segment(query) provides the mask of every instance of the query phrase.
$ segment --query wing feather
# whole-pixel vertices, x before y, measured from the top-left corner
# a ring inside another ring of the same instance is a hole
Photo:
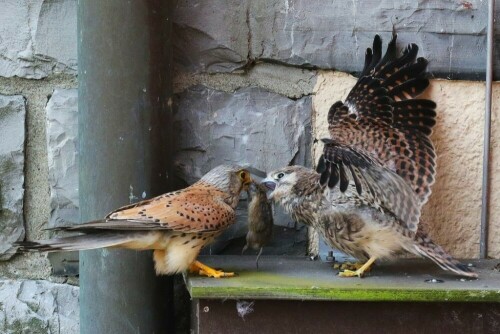
[[[193,232],[197,233],[218,231],[235,222],[235,212],[229,205],[224,202],[225,193],[200,181],[182,190],[168,193],[151,199],[125,206],[109,214],[106,219],[62,228],[55,228],[60,230],[77,231],[89,233],[93,231],[112,230],[137,231],[160,230],[168,230],[182,232]]]
[[[379,36],[375,36],[373,50],[367,49],[363,74],[350,92],[344,104],[339,101],[332,105],[328,114],[329,132],[333,141],[366,155],[381,165],[394,172],[407,182],[418,196],[422,206],[430,195],[435,176],[435,153],[433,143],[429,137],[435,122],[435,103],[429,100],[416,98],[430,85],[424,75],[428,62],[423,58],[417,58],[418,48],[415,44],[410,44],[399,58],[395,56],[396,35],[394,33],[385,55],[381,57],[381,40]]]
[[[348,185],[354,183],[357,195],[362,201],[372,206],[394,215],[399,220],[401,225],[410,233],[416,233],[421,212],[421,208],[420,201],[417,195],[406,181],[396,173],[375,161],[367,155],[343,145],[339,144],[332,140],[324,139],[325,146],[322,158],[320,159],[325,160],[325,164],[333,167],[337,167],[341,172],[339,191],[344,192],[348,189]],[[327,180],[329,188],[333,188],[331,181],[331,172],[334,168],[324,169],[319,180]]]
[[[332,188],[340,183],[340,191],[346,191],[349,183],[354,185],[358,196],[365,202],[395,215],[404,231],[415,233],[418,225],[421,208],[430,195],[435,176],[435,153],[433,143],[429,137],[435,124],[435,102],[417,98],[428,86],[430,82],[424,77],[428,61],[423,58],[417,58],[418,46],[411,43],[398,58],[396,54],[396,43],[397,35],[393,34],[385,55],[381,56],[382,42],[378,35],[374,37],[373,49],[367,49],[362,75],[348,95],[344,103],[339,101],[332,105],[328,114],[329,129],[331,140],[326,140],[322,157],[319,164],[321,176],[320,182]]]
[[[227,195],[219,190],[209,185],[199,181],[193,185],[182,190],[165,194],[155,198],[144,204],[138,206],[121,209],[109,214],[107,218],[125,220],[141,220],[152,221],[172,230],[186,232],[207,232],[216,231],[224,228],[233,223],[235,219],[235,211],[227,204],[222,200]]]

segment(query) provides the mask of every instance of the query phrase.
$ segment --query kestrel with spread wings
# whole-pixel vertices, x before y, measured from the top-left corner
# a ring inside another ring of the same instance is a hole
[[[445,270],[450,270],[465,277],[478,277],[471,269],[454,259],[428,237],[420,217],[422,206],[427,202],[435,177],[436,155],[430,135],[435,124],[435,102],[417,97],[430,85],[425,76],[427,61],[423,58],[417,58],[418,46],[412,43],[397,57],[396,37],[394,33],[385,54],[382,58],[382,42],[379,36],[375,36],[373,49],[367,49],[364,68],[359,79],[346,98],[345,102],[337,102],[331,106],[328,116],[330,138],[322,140],[324,144],[323,153],[318,163],[317,172],[303,167],[293,166],[271,172],[263,182],[270,190],[269,197],[281,205],[297,220],[312,226],[319,231],[329,245],[366,262],[356,270],[345,270],[340,276],[362,276],[375,260],[391,258],[400,252],[405,251],[429,258]]]
[[[249,171],[239,166],[221,165],[213,169],[202,177],[199,181],[184,189],[164,194],[157,197],[123,207],[109,214],[105,219],[57,229],[84,233],[80,235],[33,242],[24,242],[19,244],[21,251],[71,251],[104,248],[122,248],[140,250],[154,250],[153,255],[157,274],[175,274],[189,269],[204,275],[217,278],[231,276],[235,274],[213,269],[195,260],[201,249],[212,241],[236,220],[235,209],[238,203],[241,191],[246,190],[252,181]]]

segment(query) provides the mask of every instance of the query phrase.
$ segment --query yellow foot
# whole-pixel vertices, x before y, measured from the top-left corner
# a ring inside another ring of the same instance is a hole
[[[360,267],[355,270],[351,270],[347,269],[339,273],[340,278],[341,277],[363,277],[365,273],[366,272],[370,271],[372,265],[375,261],[376,259],[375,257],[371,257],[367,262]]]
[[[342,277],[360,277],[360,278],[364,276],[365,271],[357,270],[354,271],[352,270],[347,269],[339,273],[339,276]]]
[[[195,261],[190,265],[189,270],[192,273],[196,273],[199,275],[210,277],[218,278],[227,277],[232,277],[236,275],[232,272],[226,272],[214,269],[198,261]]]
[[[360,269],[363,265],[362,263],[356,263],[346,262],[344,263],[335,263],[333,267],[334,269],[345,270],[350,270],[352,271]],[[368,271],[372,268],[367,268],[369,269],[365,271]]]

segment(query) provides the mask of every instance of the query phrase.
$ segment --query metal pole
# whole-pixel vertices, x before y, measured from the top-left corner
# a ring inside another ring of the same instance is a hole
[[[483,160],[482,194],[481,228],[480,235],[480,258],[484,259],[487,258],[488,250],[488,234],[489,212],[489,201],[490,197],[489,186],[490,144],[491,118],[492,94],[493,66],[494,32],[494,10],[495,0],[489,0],[488,7],[488,19],[487,42],[487,53],[486,76],[486,93],[485,114],[484,137]]]
[[[169,134],[169,118],[170,112],[167,101],[172,90],[168,79],[170,75],[170,26],[168,16],[167,1],[78,0],[78,29],[80,176],[79,185],[81,221],[103,218],[110,211],[123,205],[159,194],[167,190],[167,166],[164,136]],[[150,253],[121,250],[97,250],[80,252],[80,276],[81,334],[117,333],[157,333],[172,332],[172,278],[156,278]]]

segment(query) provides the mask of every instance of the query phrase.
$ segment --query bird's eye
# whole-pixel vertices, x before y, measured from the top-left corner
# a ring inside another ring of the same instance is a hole
[[[240,178],[243,180],[245,180],[247,176],[246,172],[242,171],[239,173]]]
[[[284,177],[285,174],[283,173],[279,173],[277,176],[278,179],[282,179],[280,178]]]

